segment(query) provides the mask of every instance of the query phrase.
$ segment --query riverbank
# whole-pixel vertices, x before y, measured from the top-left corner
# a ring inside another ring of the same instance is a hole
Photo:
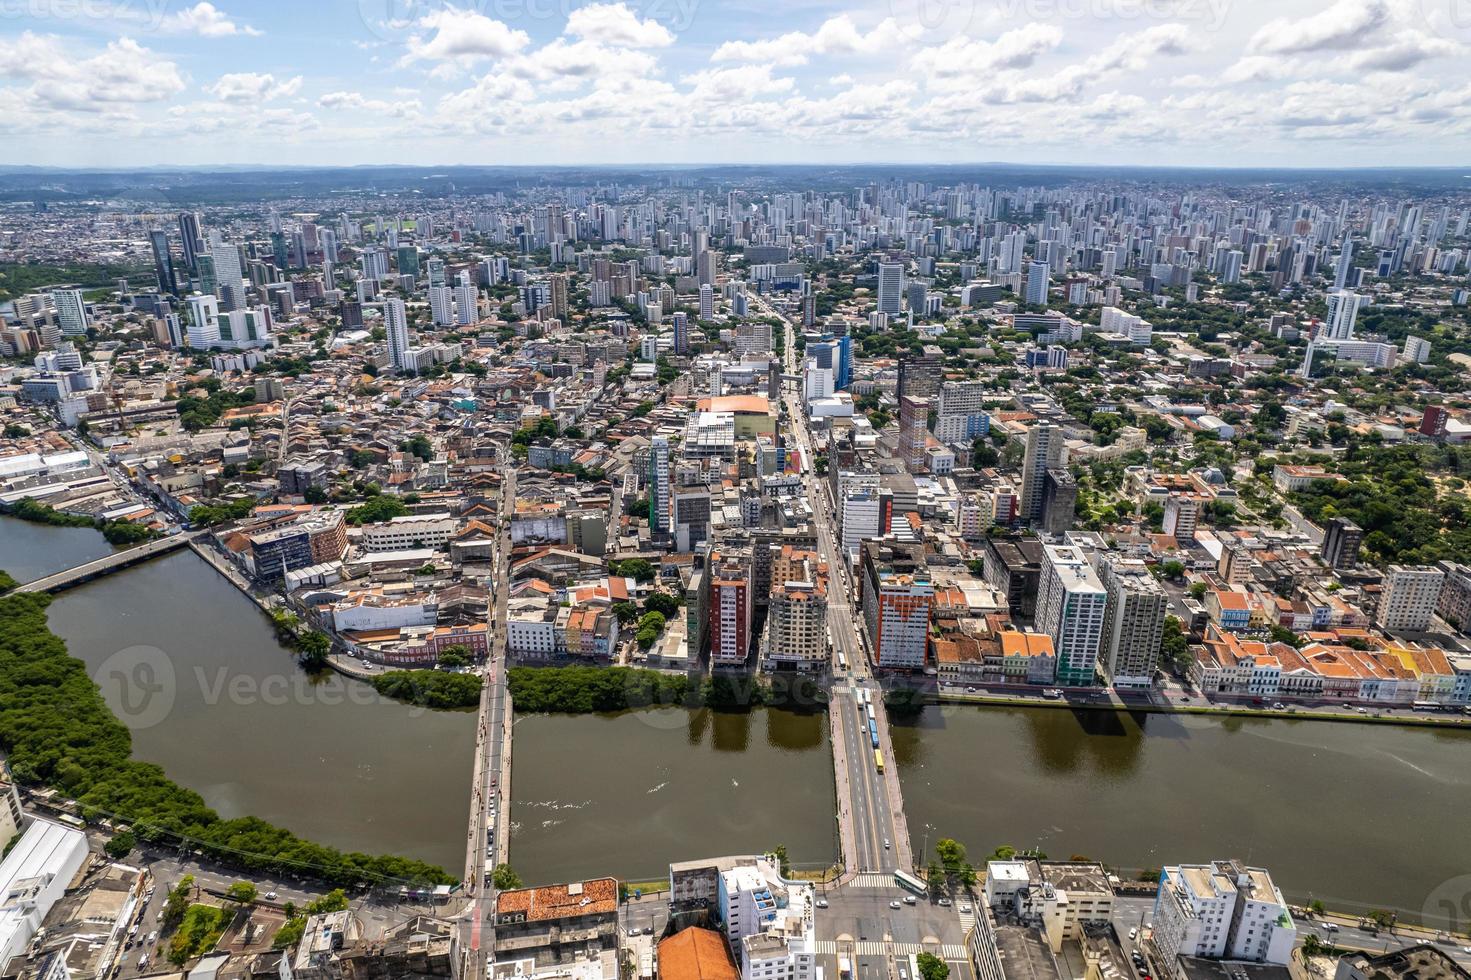
[[[363,881],[388,884],[451,883],[454,879],[441,868],[410,858],[349,853],[305,840],[255,817],[221,818],[198,794],[171,781],[159,766],[132,759],[132,734],[111,712],[83,662],[69,655],[65,644],[50,628],[47,613],[51,596],[23,593],[0,597],[0,748],[8,756],[12,772],[22,784],[46,786],[78,802],[87,819],[107,818],[131,826],[142,840],[181,841],[219,861],[249,872],[309,874],[331,884],[353,885]]]
[[[1297,710],[1230,704],[1187,705],[1126,701],[1111,696],[1108,700],[1075,701],[1016,695],[972,694],[942,691],[925,693],[919,697],[920,703],[941,705],[948,704],[1096,711],[1133,714],[1194,715],[1210,717],[1239,717],[1302,721],[1313,721],[1437,728],[1471,731],[1471,715],[1450,715],[1439,717],[1407,714],[1401,715],[1361,714],[1356,711],[1339,711],[1305,708]]]

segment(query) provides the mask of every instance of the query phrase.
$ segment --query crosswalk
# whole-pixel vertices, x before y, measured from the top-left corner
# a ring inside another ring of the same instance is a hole
[[[839,943],[831,940],[820,940],[815,943],[815,952],[820,955],[837,955],[841,953],[849,953],[860,957],[869,956],[887,957],[911,955],[926,951],[935,952],[938,948],[938,955],[943,959],[951,960],[964,959],[966,955],[965,946],[958,944],[927,945],[916,943],[889,943],[872,941],[850,942]]]
[[[893,874],[879,873],[857,873],[848,883],[848,887],[863,888],[892,888],[895,884]]]

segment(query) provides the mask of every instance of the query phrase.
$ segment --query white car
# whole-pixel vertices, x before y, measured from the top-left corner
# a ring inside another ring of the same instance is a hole
[[[959,907],[959,911],[962,913],[972,913],[972,905],[968,903],[962,903]]]
[[[901,908],[901,903],[896,900],[889,902],[890,909],[897,909]]]

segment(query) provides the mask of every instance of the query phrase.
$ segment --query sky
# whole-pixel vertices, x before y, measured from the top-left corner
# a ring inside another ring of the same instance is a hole
[[[0,0],[0,163],[70,167],[238,164],[585,165],[603,163],[981,163],[1306,167],[1471,165],[1471,0],[556,0]]]

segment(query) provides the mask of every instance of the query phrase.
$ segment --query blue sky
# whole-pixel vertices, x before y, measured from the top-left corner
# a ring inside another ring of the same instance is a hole
[[[789,162],[1010,162],[1242,166],[1471,165],[1471,0],[626,0],[249,0],[0,0],[0,115],[7,133],[0,162],[68,166],[176,164],[523,164]]]

